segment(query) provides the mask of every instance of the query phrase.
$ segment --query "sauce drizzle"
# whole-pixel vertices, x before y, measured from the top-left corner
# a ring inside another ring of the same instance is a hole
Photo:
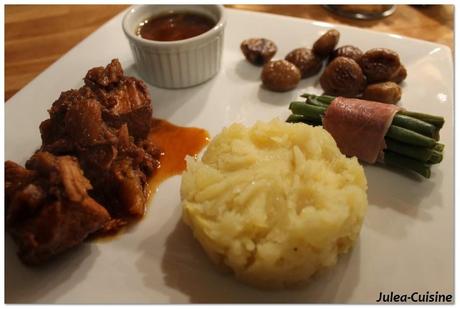
[[[147,138],[161,149],[163,154],[160,160],[160,167],[154,172],[154,176],[149,180],[150,192],[149,198],[152,198],[153,194],[161,182],[172,176],[180,174],[185,170],[186,166],[185,158],[187,155],[194,156],[198,154],[209,142],[209,135],[207,131],[203,129],[190,127],[182,127],[174,125],[165,120],[157,119],[153,119],[151,130]]]
[[[162,150],[162,155],[160,159],[160,166],[154,171],[152,176],[148,179],[148,195],[145,212],[144,216],[140,218],[121,218],[129,223],[109,232],[104,232],[98,231],[87,238],[98,241],[109,241],[140,221],[144,217],[149,210],[149,204],[161,183],[168,178],[182,173],[186,168],[186,163],[185,159],[187,155],[196,156],[209,142],[209,135],[207,131],[203,129],[191,127],[183,127],[172,124],[165,120],[153,118],[151,124],[151,128],[147,138]]]

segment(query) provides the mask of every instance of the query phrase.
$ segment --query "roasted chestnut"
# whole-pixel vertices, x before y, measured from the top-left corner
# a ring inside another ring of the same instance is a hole
[[[322,58],[324,58],[328,57],[330,53],[332,53],[338,42],[340,37],[340,33],[336,30],[334,29],[330,29],[332,30],[329,30],[324,34],[317,40],[315,42],[312,49],[314,53],[318,56]]]
[[[394,104],[398,102],[401,98],[402,93],[400,86],[393,82],[388,81],[390,82],[386,82],[371,84],[366,87],[363,93],[363,98],[367,100],[377,101],[380,102]]]
[[[317,56],[313,53],[311,49],[305,48],[297,48],[288,53],[284,59],[294,64],[300,71],[303,78],[309,77],[315,75],[321,70],[322,66],[322,59]]]
[[[364,73],[367,77],[370,83],[379,82],[389,81],[396,72],[401,66],[399,55],[395,52],[389,49],[383,48],[377,48],[366,51],[360,59],[359,63]]]
[[[251,63],[255,65],[262,65],[270,61],[277,51],[277,47],[275,43],[269,39],[261,38],[252,38],[243,41],[240,46],[242,52],[247,60]]]
[[[299,82],[301,78],[301,74],[299,69],[293,64],[285,60],[277,60],[275,61],[271,61],[264,65],[261,75],[261,78],[264,86],[270,90],[277,91],[281,92],[290,90],[296,87]]]
[[[363,54],[363,52],[357,47],[350,45],[344,45],[334,50],[331,54],[329,60],[330,61],[340,56],[350,58],[354,60],[359,63],[360,59]]]
[[[402,65],[401,65],[398,70],[394,73],[390,79],[390,81],[394,82],[398,84],[405,80],[407,76],[407,72],[404,66]]]
[[[360,67],[357,62],[350,58],[342,57],[337,57],[327,66],[320,78],[320,82],[321,86],[326,93],[331,95],[352,97],[356,96],[362,92],[366,85],[366,79]]]

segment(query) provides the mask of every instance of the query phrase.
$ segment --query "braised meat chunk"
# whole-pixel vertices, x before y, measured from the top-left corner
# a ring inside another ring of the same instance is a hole
[[[118,60],[114,59],[106,68],[99,67],[89,70],[84,80],[86,87],[81,87],[80,92],[85,96],[93,96],[98,100],[101,105],[104,120],[111,126],[118,128],[124,123],[127,123],[131,135],[137,138],[145,138],[149,132],[150,126],[150,120],[152,116],[152,111],[151,100],[146,87],[144,83],[136,78],[124,76],[122,68]]]
[[[40,124],[42,143],[41,148],[26,164],[24,168],[10,161],[5,162],[6,180],[7,228],[18,244],[20,258],[27,264],[39,264],[59,253],[80,243],[90,234],[96,232],[104,233],[117,231],[133,219],[140,218],[144,213],[149,191],[147,184],[148,179],[159,166],[161,150],[147,139],[152,123],[152,108],[149,93],[143,82],[132,77],[125,76],[119,61],[115,58],[108,66],[93,68],[87,72],[82,88],[64,91],[52,105],[49,111],[50,117]]]
[[[72,91],[69,91],[62,94],[59,100],[54,103],[50,111],[50,118],[42,122],[40,126],[42,141],[42,150],[48,151],[57,154],[72,154],[85,148],[108,143],[116,143],[116,133],[105,124],[102,118],[102,112],[100,103],[95,98],[88,98]],[[73,95],[72,101],[67,100],[69,94]]]
[[[125,77],[119,61],[115,59],[106,67],[98,67],[89,70],[84,79],[85,85],[79,89],[63,92],[58,100],[54,102],[49,112],[50,118],[41,123],[42,146],[41,150],[60,155],[71,155],[77,157],[86,176],[90,180],[93,187],[90,195],[105,207],[114,219],[130,216],[135,218],[143,215],[148,192],[147,187],[147,179],[159,165],[160,150],[154,145],[147,143],[146,138],[151,126],[152,110],[149,93],[143,82],[132,77]]]
[[[25,264],[40,264],[51,257],[79,244],[90,234],[100,229],[109,222],[110,216],[106,209],[89,196],[87,192],[91,189],[91,184],[84,176],[75,157],[67,156],[55,156],[46,152],[37,152],[26,164],[26,169],[11,161],[5,161],[6,213],[6,227],[19,246],[18,255]]]

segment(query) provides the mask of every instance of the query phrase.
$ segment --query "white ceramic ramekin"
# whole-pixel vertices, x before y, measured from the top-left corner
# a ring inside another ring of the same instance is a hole
[[[217,5],[140,5],[131,7],[123,18],[122,26],[128,40],[135,59],[137,69],[142,78],[152,85],[164,88],[183,88],[193,86],[204,82],[210,79],[219,71],[221,62],[225,21],[225,14],[223,6]],[[144,39],[136,35],[136,30],[141,22],[153,16],[171,11],[178,12],[195,12],[206,15],[214,20],[216,24],[212,29],[200,35],[188,39],[175,41],[155,41]]]

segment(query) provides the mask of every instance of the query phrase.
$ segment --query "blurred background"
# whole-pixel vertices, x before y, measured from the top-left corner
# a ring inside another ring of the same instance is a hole
[[[7,100],[50,65],[104,23],[127,8],[127,5],[5,5],[5,101]],[[379,5],[367,6],[357,5],[351,6],[343,5],[330,8],[319,5],[229,5],[225,7],[277,14],[358,27],[397,34],[447,45],[453,50],[454,5],[397,5],[388,12],[389,16],[378,19],[362,20],[346,17],[357,11],[373,14],[388,10],[388,5]]]

